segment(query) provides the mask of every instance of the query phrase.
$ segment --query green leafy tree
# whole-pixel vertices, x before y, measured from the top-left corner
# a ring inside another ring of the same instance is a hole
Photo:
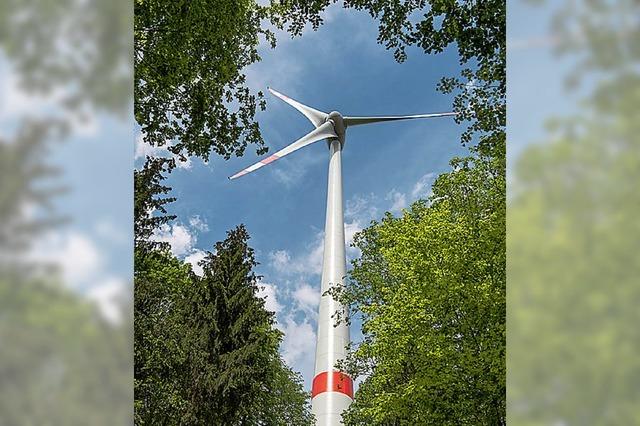
[[[616,425],[639,424],[638,384],[640,372],[637,350],[640,340],[635,324],[640,320],[638,276],[640,272],[640,227],[637,219],[640,200],[637,183],[640,178],[640,121],[637,114],[640,101],[639,45],[640,35],[635,18],[640,12],[640,4],[632,1],[606,2],[577,2],[555,10],[553,36],[559,50],[572,65],[566,73],[570,90],[566,97],[575,101],[567,113],[548,120],[548,133],[525,149],[514,164],[513,180],[510,184],[508,249],[509,303],[508,357],[509,423],[528,426],[546,424]]]
[[[419,200],[398,219],[389,214],[356,236],[354,244],[363,253],[355,262],[347,287],[337,295],[351,307],[352,314],[362,314],[364,341],[350,353],[346,368],[354,375],[366,375],[346,416],[346,424],[402,425],[406,424],[453,425],[505,424],[505,315],[504,178],[480,161],[466,159],[453,161],[455,171],[441,176],[436,181],[431,204]]]
[[[165,205],[175,201],[176,197],[163,197],[172,189],[162,183],[164,177],[163,173],[169,173],[175,166],[174,159],[148,157],[142,169],[134,171],[134,236],[136,248],[144,249],[155,248],[168,248],[167,244],[151,240],[154,231],[162,225],[174,220],[177,216],[168,214]]]
[[[189,265],[184,263],[162,250],[143,250],[136,247],[135,253],[134,294],[134,366],[135,424],[185,424],[183,420],[188,412],[193,409],[193,402],[187,398],[186,390],[189,385],[187,359],[188,347],[182,339],[188,327],[184,324],[183,302],[192,284],[192,277]]]
[[[252,94],[246,86],[246,77],[243,73],[244,68],[260,59],[257,50],[261,35],[275,45],[273,34],[261,28],[261,20],[267,16],[267,9],[258,5],[252,0],[136,0],[134,36],[135,52],[135,117],[144,135],[146,142],[156,146],[162,146],[171,142],[170,151],[180,155],[195,155],[207,160],[212,151],[227,159],[234,155],[242,155],[248,144],[255,144],[259,153],[266,152],[254,115],[258,107],[264,109],[263,93]]]

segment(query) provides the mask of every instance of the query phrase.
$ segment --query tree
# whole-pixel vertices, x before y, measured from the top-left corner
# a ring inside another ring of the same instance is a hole
[[[264,110],[265,105],[262,92],[253,95],[247,87],[243,68],[259,60],[257,49],[261,35],[275,45],[273,34],[261,28],[261,19],[266,18],[266,8],[259,6],[252,0],[182,0],[178,1],[136,0],[134,37],[135,51],[135,116],[147,143],[157,146],[170,144],[169,149],[176,154],[183,156],[198,156],[206,160],[212,151],[227,159],[234,155],[241,156],[248,144],[255,144],[259,153],[266,152],[254,115],[258,106]]]
[[[302,425],[311,423],[308,396],[303,390],[300,377],[285,365],[278,352],[282,336],[274,327],[274,316],[264,308],[264,300],[257,296],[259,277],[252,271],[256,264],[253,251],[247,244],[249,236],[243,225],[229,232],[226,240],[218,243],[202,262],[204,277],[197,277],[189,264],[171,255],[168,245],[153,242],[153,233],[160,226],[172,220],[164,205],[174,200],[166,195],[171,189],[163,184],[164,174],[173,166],[172,159],[148,159],[143,169],[135,172],[135,229],[136,233],[134,285],[135,337],[135,424],[153,424]]]
[[[366,375],[346,416],[346,425],[378,425],[396,424],[455,425],[505,424],[505,261],[504,230],[505,222],[503,177],[496,174],[481,161],[453,160],[455,171],[440,176],[435,183],[431,206],[426,201],[418,201],[398,219],[389,214],[356,236],[354,245],[362,251],[361,257],[356,260],[345,290],[337,296],[351,308],[352,314],[362,314],[364,341],[350,353],[346,368],[354,375]]]
[[[160,243],[151,239],[154,232],[162,225],[176,219],[176,215],[169,215],[164,205],[176,201],[175,197],[161,197],[167,194],[172,188],[161,184],[165,177],[162,173],[169,173],[175,166],[174,159],[148,157],[142,169],[134,171],[134,235],[135,247],[140,249],[161,248],[167,249],[167,243]]]
[[[187,358],[188,345],[184,344],[183,337],[187,329],[184,321],[183,302],[192,284],[192,277],[189,265],[173,257],[167,250],[146,250],[136,247],[135,251],[134,294],[134,362],[135,424],[184,424],[182,420],[191,409],[193,403],[187,398],[186,390],[189,386]]]
[[[188,420],[190,424],[256,425],[265,423],[275,425],[310,424],[307,397],[298,378],[283,363],[278,351],[282,335],[274,326],[274,315],[264,309],[264,300],[256,295],[258,288],[258,278],[252,270],[256,264],[252,249],[247,245],[248,233],[242,225],[228,232],[227,239],[216,244],[214,252],[209,252],[201,263],[205,275],[196,281],[189,298],[186,319],[189,329],[189,379],[193,384],[188,391],[189,399],[197,409],[189,414]]]
[[[640,377],[636,352],[640,338],[635,325],[640,319],[637,303],[640,293],[638,285],[640,228],[637,219],[640,200],[637,184],[640,174],[638,105],[640,101],[638,27],[632,18],[640,12],[638,3],[630,1],[610,2],[577,2],[557,9],[553,3],[553,37],[569,68],[564,67],[570,90],[562,96],[575,101],[562,115],[548,121],[548,133],[525,149],[515,163],[509,203],[508,266],[509,285],[508,302],[509,423],[522,425],[559,424],[606,425],[638,423],[638,384]]]

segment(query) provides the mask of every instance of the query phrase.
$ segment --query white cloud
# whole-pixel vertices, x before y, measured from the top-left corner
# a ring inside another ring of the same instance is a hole
[[[176,256],[180,256],[189,253],[192,249],[196,241],[196,237],[184,226],[181,224],[164,224],[155,232],[152,238],[153,241],[166,242],[170,244],[172,253]]]
[[[265,306],[266,310],[273,312],[277,314],[282,311],[283,307],[279,302],[277,296],[277,291],[275,285],[262,282],[258,283],[259,290],[257,294],[261,298],[265,299]]]
[[[434,181],[435,177],[435,173],[428,173],[424,175],[415,183],[411,192],[411,196],[413,200],[420,198],[426,198],[430,196],[432,192],[431,187]]]
[[[316,334],[312,326],[308,320],[304,319],[301,323],[297,323],[292,316],[288,316],[285,321],[284,326],[284,338],[281,349],[284,360],[290,365],[296,364],[301,365],[312,366],[315,355]]]
[[[363,222],[367,222],[373,219],[377,218],[379,210],[375,204],[377,201],[377,197],[372,193],[367,196],[357,194],[352,197],[346,202],[345,217],[349,219],[356,219]]]
[[[321,274],[322,270],[323,256],[324,252],[324,233],[319,233],[316,237],[316,241],[311,247],[310,253],[302,258],[302,263],[299,264],[306,269],[309,273],[316,274]]]
[[[192,166],[192,161],[190,157],[186,157],[184,161],[180,159],[180,157],[168,151],[169,144],[160,147],[151,145],[145,142],[144,137],[144,132],[139,132],[136,138],[135,143],[134,160],[143,159],[148,156],[155,157],[170,157],[174,159],[176,163],[176,167],[184,169],[190,169]]]
[[[363,229],[359,222],[357,221],[352,221],[354,222],[349,222],[345,223],[345,241],[347,245],[351,244],[353,241],[355,234],[359,232]]]
[[[307,251],[299,256],[292,258],[290,254],[287,250],[278,250],[269,254],[270,262],[271,266],[278,272],[287,275],[292,275],[299,274],[306,275],[321,274],[322,268],[324,243],[323,232],[317,234],[314,242],[309,246]]]
[[[184,258],[185,262],[190,263],[193,271],[196,275],[203,276],[203,268],[198,263],[205,258],[206,252],[202,250],[196,249],[189,254]]]
[[[389,211],[393,213],[400,213],[403,209],[407,207],[407,203],[406,194],[400,192],[394,189],[387,194],[386,199],[392,202],[392,204],[389,208]]]
[[[351,246],[353,242],[355,234],[359,232],[363,229],[362,225],[357,221],[345,223],[345,239],[347,254],[349,260],[354,258],[360,255],[361,251],[357,248]]]
[[[293,293],[293,298],[297,304],[302,310],[315,315],[317,312],[317,308],[319,304],[320,298],[320,292],[318,288],[315,288],[310,285],[306,283],[302,283]]]
[[[195,215],[190,218],[189,219],[189,223],[191,227],[197,230],[202,232],[206,232],[209,231],[208,223],[198,215]]]
[[[89,289],[86,295],[87,299],[95,303],[103,317],[112,324],[119,324],[122,320],[124,302],[128,296],[128,290],[125,281],[116,277],[108,277],[108,278]]]
[[[282,272],[287,272],[291,259],[289,252],[285,250],[278,250],[269,254],[270,262],[271,266],[277,270],[275,271]]]
[[[83,234],[75,232],[67,233],[53,233],[48,235],[38,244],[34,248],[31,255],[34,260],[49,263],[55,265],[60,268],[65,285],[78,289],[87,283],[90,278],[96,275],[103,266],[104,260],[102,255],[93,241],[87,236]]]
[[[153,146],[145,142],[144,137],[144,132],[139,132],[136,138],[135,142],[135,146],[134,159],[145,158],[146,156],[150,156],[154,157],[163,156],[167,151],[162,147]]]

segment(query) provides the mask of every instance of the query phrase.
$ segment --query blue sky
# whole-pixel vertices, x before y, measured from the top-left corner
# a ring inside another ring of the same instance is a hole
[[[279,326],[285,333],[282,351],[285,360],[296,370],[301,372],[308,388],[313,375],[317,302],[319,295],[328,154],[326,143],[314,144],[251,174],[230,182],[226,178],[259,159],[250,148],[244,157],[225,161],[214,157],[207,165],[196,159],[174,171],[168,182],[179,201],[171,208],[181,219],[163,235],[168,240],[177,241],[179,255],[194,262],[230,229],[243,222],[251,234],[269,307],[276,312]],[[307,30],[302,37],[292,40],[281,33],[277,49],[261,48],[262,61],[250,67],[247,73],[249,84],[256,92],[270,86],[303,103],[326,112],[336,110],[346,115],[415,114],[450,110],[451,98],[436,91],[436,84],[442,76],[454,75],[459,68],[456,51],[452,48],[438,55],[426,55],[416,48],[408,49],[408,60],[402,64],[395,63],[391,52],[376,43],[377,26],[366,14],[333,6],[327,11],[325,24],[316,32]],[[388,210],[397,215],[415,199],[427,196],[434,178],[449,169],[449,159],[468,152],[458,141],[462,128],[449,118],[380,124],[348,129],[343,159],[346,239]],[[509,6],[509,40],[518,41],[509,53],[509,97],[510,143],[509,154],[512,159],[531,141],[542,137],[544,118],[566,110],[568,100],[562,96],[562,83],[555,73],[559,67],[546,42],[536,46],[538,38],[545,38],[547,12],[517,2]],[[264,138],[272,153],[292,142],[312,129],[312,125],[294,109],[267,93],[267,110],[257,115]],[[360,337],[356,322],[351,330],[354,341]],[[347,257],[357,256],[357,250],[350,248]]]
[[[313,372],[317,304],[318,300],[325,210],[328,151],[325,142],[312,145],[240,179],[229,181],[227,177],[258,160],[253,149],[248,149],[244,157],[227,161],[213,157],[207,165],[196,159],[173,172],[168,182],[178,200],[170,209],[179,216],[178,222],[162,231],[162,238],[172,242],[177,255],[195,261],[230,229],[243,222],[251,235],[267,299],[267,306],[277,312],[279,326],[285,333],[282,351],[285,360],[305,377],[305,385],[309,387]],[[310,106],[328,112],[336,109],[346,115],[410,114],[450,111],[451,98],[436,91],[436,84],[442,76],[454,74],[459,67],[454,49],[437,56],[425,56],[417,49],[410,49],[407,63],[396,64],[391,53],[376,43],[377,27],[366,14],[331,7],[326,24],[316,32],[309,30],[300,38],[292,40],[281,36],[277,49],[261,49],[263,60],[247,69],[249,84],[256,92],[270,86]],[[459,143],[460,128],[450,117],[420,121],[379,124],[348,129],[343,159],[345,217],[347,238],[387,211],[398,214],[414,200],[428,195],[434,177],[449,169],[448,160],[467,151]],[[267,94],[268,108],[257,117],[270,152],[275,152],[314,128],[301,114],[277,98]],[[139,146],[137,164],[141,163],[145,148]],[[352,328],[352,336],[358,339],[357,326]],[[357,255],[355,249],[349,249],[349,257]]]
[[[269,305],[276,311],[280,327],[287,333],[281,350],[289,363],[303,374],[308,387],[312,375],[315,340],[315,317],[325,210],[327,158],[326,144],[319,142],[231,183],[227,177],[258,159],[250,148],[243,158],[226,161],[215,158],[207,165],[196,159],[174,171],[169,180],[179,201],[170,208],[180,219],[163,233],[179,256],[194,261],[237,224],[244,223],[251,234]],[[331,6],[326,23],[318,32],[306,31],[303,37],[292,40],[281,34],[277,49],[262,48],[263,61],[249,68],[247,75],[252,89],[266,91],[267,84],[304,103],[325,111],[338,110],[345,114],[406,114],[447,111],[452,100],[434,89],[441,76],[454,74],[459,66],[453,50],[432,57],[410,48],[407,62],[397,65],[391,53],[376,43],[377,27],[366,14]],[[118,319],[114,298],[131,296],[132,264],[132,165],[140,165],[145,146],[134,146],[135,132],[130,121],[94,112],[87,123],[76,123],[73,135],[61,144],[54,144],[47,158],[62,169],[60,180],[70,191],[58,199],[58,209],[72,220],[36,242],[36,255],[61,263],[66,284],[95,301],[105,314]],[[449,158],[466,153],[458,142],[461,129],[450,118],[410,122],[388,123],[349,129],[343,164],[347,231],[348,237],[390,209],[396,214],[416,198],[426,195],[434,177],[447,170]],[[567,111],[570,101],[564,96],[560,79],[567,67],[551,55],[547,44],[531,46],[526,43],[547,35],[548,10],[534,8],[519,2],[508,2],[508,39],[525,43],[509,51],[508,64],[509,94],[509,161],[529,143],[543,136],[543,119]],[[47,114],[56,99],[27,96],[18,86],[15,73],[7,59],[0,56],[0,72],[3,96],[0,100],[0,134],[11,135],[20,117]],[[257,116],[271,153],[295,140],[313,127],[300,113],[269,94],[267,110]],[[351,332],[357,338],[357,326]]]

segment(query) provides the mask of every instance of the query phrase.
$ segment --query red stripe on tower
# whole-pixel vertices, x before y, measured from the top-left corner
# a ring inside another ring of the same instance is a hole
[[[336,371],[331,372],[322,372],[314,377],[312,387],[312,398],[321,393],[326,392],[339,392],[348,396],[353,400],[353,382],[351,378],[344,373]]]
[[[276,155],[274,154],[260,161],[260,163],[266,165],[280,158]]]

